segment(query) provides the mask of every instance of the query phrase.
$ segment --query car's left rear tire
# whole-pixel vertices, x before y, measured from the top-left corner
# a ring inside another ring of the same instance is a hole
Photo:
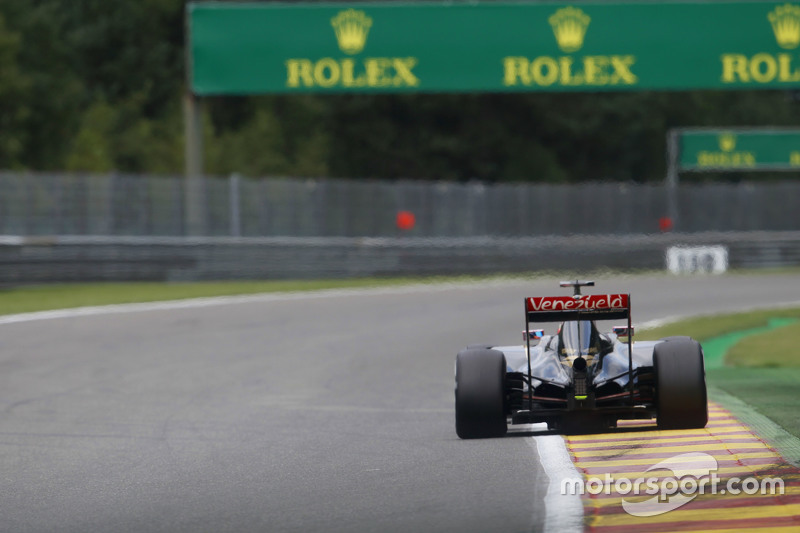
[[[506,362],[504,354],[500,351],[483,348],[462,350],[457,356],[456,364],[455,413],[456,434],[463,439],[503,437],[507,431],[505,392]]]

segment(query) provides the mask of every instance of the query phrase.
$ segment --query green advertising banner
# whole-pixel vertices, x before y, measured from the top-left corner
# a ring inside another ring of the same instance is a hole
[[[691,131],[683,130],[680,135],[679,148],[680,152],[679,165],[681,170],[800,170],[800,130],[746,130],[709,130]]]
[[[199,95],[311,92],[448,92],[573,91],[800,88],[800,3],[751,1],[713,2],[581,3],[365,3],[345,4],[197,3],[188,5],[190,86]]]

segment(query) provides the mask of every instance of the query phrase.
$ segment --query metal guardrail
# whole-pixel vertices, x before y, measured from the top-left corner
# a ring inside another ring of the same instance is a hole
[[[267,238],[95,237],[77,236],[31,237],[12,236],[0,237],[0,283],[11,284],[75,281],[181,281],[226,279],[338,278],[345,277],[514,273],[538,271],[583,271],[605,268],[623,270],[666,269],[666,252],[672,246],[722,246],[727,249],[729,267],[771,267],[800,265],[800,232],[749,232],[688,234],[503,238],[371,238],[279,237]]]

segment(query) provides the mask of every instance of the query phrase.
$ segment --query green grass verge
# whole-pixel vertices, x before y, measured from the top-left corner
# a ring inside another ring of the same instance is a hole
[[[724,360],[725,366],[708,364],[711,360],[707,361],[707,380],[709,385],[738,398],[753,408],[755,412],[767,417],[796,437],[800,438],[800,418],[796,415],[800,407],[800,352],[797,348],[800,344],[800,309],[780,309],[685,320],[642,332],[637,338],[643,340],[652,340],[672,335],[690,335],[704,344],[708,352],[721,349],[726,350]]]
[[[707,370],[707,378],[709,385],[723,390],[733,396],[737,397],[750,406],[757,412],[767,417],[796,437],[800,438],[800,419],[797,415],[800,404],[798,393],[800,386],[800,367],[770,368],[754,368],[728,367]]]
[[[794,321],[771,331],[746,337],[734,345],[727,353],[725,357],[725,364],[734,367],[800,367],[800,327],[800,322]]]
[[[254,281],[225,282],[159,283],[142,282],[136,283],[113,283],[63,284],[0,289],[0,315],[57,309],[127,303],[137,303],[207,297],[279,292],[307,291],[340,288],[357,288],[391,286],[420,283],[438,283],[444,281],[466,281],[470,278],[384,278],[375,278],[328,280]]]
[[[727,334],[745,330],[766,327],[772,319],[789,318],[795,318],[800,319],[800,308],[794,309],[767,310],[716,316],[700,317],[679,321],[655,328],[636,332],[636,340],[656,340],[660,338],[675,335],[688,335],[701,342]]]

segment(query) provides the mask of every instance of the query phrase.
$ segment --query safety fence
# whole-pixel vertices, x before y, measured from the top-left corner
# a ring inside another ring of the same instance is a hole
[[[507,184],[319,179],[202,178],[194,213],[199,213],[199,222],[190,232],[186,224],[186,191],[183,178],[155,176],[5,173],[0,173],[0,235],[205,236],[264,237],[469,237],[482,236],[521,237],[562,235],[617,235],[657,233],[663,229],[667,212],[667,191],[663,185],[607,182],[566,185],[542,184]],[[677,219],[672,229],[683,233],[800,230],[800,181],[787,182],[682,184],[677,191]],[[397,227],[397,215],[401,210],[413,214],[413,227],[402,230]]]

